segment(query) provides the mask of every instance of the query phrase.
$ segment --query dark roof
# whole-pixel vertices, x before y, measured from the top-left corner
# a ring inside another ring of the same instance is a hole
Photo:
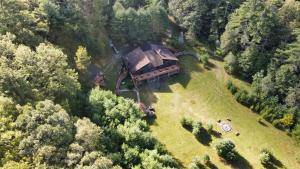
[[[94,64],[90,64],[88,67],[88,71],[90,80],[94,80],[98,77],[103,75],[103,73],[100,69],[99,67]]]
[[[131,72],[137,71],[138,70],[149,64],[150,64],[154,67],[158,67],[162,65],[163,65],[163,60],[173,60],[177,61],[178,60],[174,54],[168,49],[160,45],[156,45],[152,44],[142,48],[140,46],[129,53],[123,58],[125,61]]]

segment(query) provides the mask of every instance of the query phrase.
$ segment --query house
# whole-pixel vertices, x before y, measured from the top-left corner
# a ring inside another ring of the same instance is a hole
[[[89,84],[93,87],[98,87],[96,86],[103,87],[105,86],[104,78],[104,75],[102,71],[99,68],[99,67],[94,64],[90,64],[88,67],[88,72]]]
[[[135,49],[126,55],[122,57],[124,64],[130,75],[132,79],[135,86],[139,86],[141,84],[145,82],[149,82],[159,80],[160,78],[167,77],[179,73],[180,69],[178,63],[178,59],[168,48],[158,45],[150,44],[152,45],[147,45],[143,47],[139,47]]]

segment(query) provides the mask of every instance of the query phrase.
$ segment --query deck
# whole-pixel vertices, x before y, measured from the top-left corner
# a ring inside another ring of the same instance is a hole
[[[171,66],[163,68],[146,73],[139,75],[132,75],[133,80],[136,81],[140,82],[145,80],[149,80],[152,79],[157,78],[163,75],[169,75],[167,76],[179,73],[180,68],[179,65],[174,65],[172,66]]]

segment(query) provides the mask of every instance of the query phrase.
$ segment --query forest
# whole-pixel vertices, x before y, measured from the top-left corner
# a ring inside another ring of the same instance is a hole
[[[212,54],[200,56],[203,64],[213,59],[221,60],[223,67],[228,75],[249,85],[247,91],[229,79],[225,86],[233,96],[235,100],[255,113],[262,119],[290,137],[300,146],[300,0],[83,0],[0,0],[0,168],[6,169],[57,168],[96,169],[107,169],[132,168],[136,169],[185,168],[197,169],[205,167],[196,159],[187,167],[168,150],[168,146],[163,143],[154,135],[149,121],[134,100],[118,96],[106,88],[92,87],[88,82],[88,66],[92,63],[96,63],[111,55],[110,40],[118,47],[142,45],[149,42],[163,44],[177,51],[187,50],[202,44],[210,48]],[[235,160],[238,153],[234,151],[235,145],[231,141],[225,140],[216,146],[217,155],[229,164]],[[181,118],[183,127],[190,129],[196,137],[200,130],[202,124]],[[271,166],[272,153],[262,149],[260,161],[265,168]],[[201,163],[209,163],[210,156],[205,156]],[[179,40],[180,32],[184,34],[184,45]],[[300,165],[300,153],[298,159]]]

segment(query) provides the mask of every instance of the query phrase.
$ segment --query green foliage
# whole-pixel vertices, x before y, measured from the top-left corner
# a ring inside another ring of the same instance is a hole
[[[242,0],[220,0],[216,1],[198,0],[169,0],[168,3],[170,13],[174,16],[179,25],[187,31],[187,38],[192,41],[199,38],[204,38],[210,41],[210,42],[218,44],[219,38],[223,32],[230,14],[244,1]]]
[[[259,97],[261,103],[255,106],[255,110],[261,111],[264,117],[273,123],[277,127],[283,129],[292,129],[297,121],[296,116],[295,116],[299,110],[300,107],[299,102],[299,79],[300,77],[297,71],[299,68],[299,57],[297,57],[299,51],[300,33],[298,29],[295,29],[294,33],[295,39],[291,43],[286,45],[283,47],[276,50],[274,58],[269,65],[267,73],[261,72],[257,73],[254,77],[254,80],[251,86]]]
[[[204,66],[207,66],[209,62],[209,55],[208,54],[204,54],[200,56],[200,60]]]
[[[243,77],[250,78],[256,73],[261,70],[265,70],[272,57],[274,51],[280,44],[289,40],[290,35],[287,27],[283,23],[281,19],[278,15],[278,7],[271,3],[264,1],[249,0],[244,3],[231,16],[221,40],[221,46],[225,54],[232,52],[229,56],[230,61],[227,61],[227,70],[232,73],[236,72]]]
[[[212,134],[214,130],[213,129],[213,124],[208,124],[207,127],[207,132],[210,134]]]
[[[267,149],[265,148],[261,150],[259,157],[260,161],[263,166],[267,168],[271,166],[273,162],[273,160],[274,158],[272,153]]]
[[[154,3],[146,7],[141,8],[137,9],[123,7],[123,5],[117,1],[113,7],[114,11],[114,16],[112,22],[112,38],[116,41],[123,44],[126,43],[142,43],[150,40],[154,41],[158,41],[164,36],[167,26],[168,21],[167,18],[167,14],[165,10],[160,3]]]
[[[193,123],[194,123],[192,119],[190,118],[182,117],[180,121],[181,125],[185,128],[191,130],[193,127]]]
[[[11,99],[0,97],[0,122],[7,122],[7,127],[0,130],[1,134],[0,145],[0,155],[1,159],[0,164],[5,168],[37,168],[42,166],[48,168],[72,168],[79,167],[77,168],[89,167],[96,168],[106,167],[113,168],[113,162],[105,156],[103,152],[105,148],[101,142],[103,141],[103,130],[86,118],[78,119],[75,124],[74,121],[60,105],[56,105],[51,101],[47,100],[45,101],[37,102],[35,106],[27,105],[21,107],[14,104]]]
[[[230,162],[232,162],[236,160],[237,156],[237,154],[234,148],[235,148],[235,146],[233,142],[229,140],[224,140],[220,141],[216,146],[216,149],[219,156]]]
[[[293,137],[298,143],[299,145],[300,143],[300,125],[298,124],[297,124],[292,133]]]
[[[261,152],[259,156],[260,161],[262,165],[267,166],[271,164],[271,158],[270,154],[263,152]]]
[[[11,97],[19,103],[23,104],[27,102],[48,99],[54,100],[61,103],[67,103],[67,101],[76,95],[80,88],[77,75],[74,70],[69,67],[67,61],[67,57],[61,50],[54,46],[49,44],[41,44],[36,48],[35,52],[28,47],[23,45],[14,45],[12,42],[11,35],[8,34],[0,37],[0,48],[5,50],[1,52],[0,63],[0,91],[6,95]]]
[[[210,163],[210,159],[209,155],[205,154],[203,157],[203,161],[205,165],[206,163],[206,165]]]
[[[82,72],[86,72],[88,67],[91,63],[91,56],[89,56],[86,48],[82,46],[79,46],[76,53],[76,66],[78,70]]]
[[[29,46],[35,46],[44,40],[45,35],[49,33],[49,23],[48,25],[45,9],[32,1],[10,0],[12,1],[1,1],[0,8],[1,8],[0,15],[0,34],[5,34],[6,32],[10,32],[16,35],[16,41],[19,43],[25,44]]]
[[[233,81],[228,80],[226,86],[227,84],[227,89],[233,94],[235,94],[238,90],[238,88],[231,82]]]
[[[231,52],[229,52],[225,58],[225,66],[224,66],[226,71],[230,74],[236,74],[237,72],[238,61],[236,56]]]
[[[110,92],[97,89],[93,89],[89,96],[90,109],[91,113],[90,115],[92,120],[103,128],[105,137],[102,143],[110,153],[117,153],[121,152],[120,156],[121,160],[119,160],[121,166],[125,166],[129,168],[141,168],[146,169],[151,168],[178,167],[177,162],[173,159],[164,151],[160,151],[159,145],[154,137],[151,136],[149,128],[146,122],[142,120],[143,114],[134,102],[114,95]]]
[[[193,129],[192,132],[196,137],[199,137],[201,133],[202,125],[202,123],[197,121],[198,122],[194,122],[192,126]]]
[[[14,160],[18,158],[18,150],[17,146],[19,143],[23,135],[20,131],[16,130],[16,125],[15,121],[17,117],[19,114],[17,110],[16,106],[12,99],[1,96],[0,97],[0,125],[1,123],[0,129],[0,133],[1,137],[0,138],[0,165],[1,165],[11,160]],[[8,169],[10,165],[7,165]]]
[[[202,167],[201,160],[200,162],[200,157],[194,157],[191,164],[190,163],[188,168],[191,169],[201,169]]]
[[[50,164],[60,164],[60,158],[64,156],[66,152],[63,148],[69,145],[72,141],[72,122],[68,114],[63,110],[61,106],[55,105],[50,101],[44,101],[38,103],[35,107],[27,106],[24,107],[21,114],[16,121],[17,126],[23,133],[24,131],[25,137],[21,141],[19,145],[20,155],[22,156],[33,157],[35,161],[39,164],[47,163]],[[35,121],[37,117],[39,120]]]

